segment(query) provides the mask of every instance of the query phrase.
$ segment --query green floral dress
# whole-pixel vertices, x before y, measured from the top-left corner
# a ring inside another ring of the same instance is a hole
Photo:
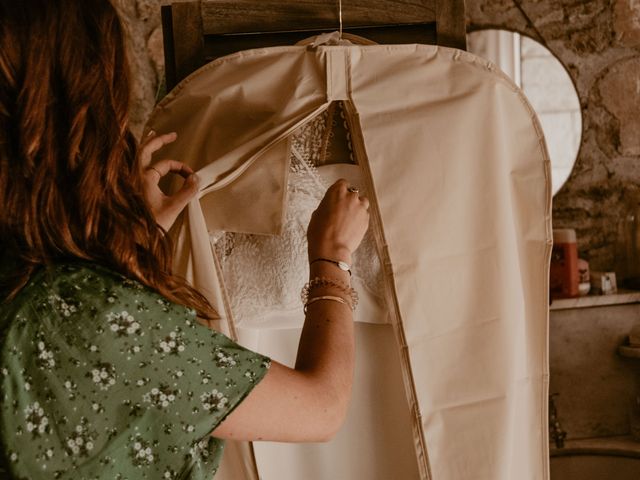
[[[2,384],[0,428],[5,467],[18,479],[212,479],[222,455],[223,442],[208,435],[243,399],[264,376],[269,366],[269,359],[239,346],[224,336],[197,323],[194,311],[173,303],[140,284],[104,268],[82,262],[62,264],[36,274],[12,302],[0,306],[0,377]]]

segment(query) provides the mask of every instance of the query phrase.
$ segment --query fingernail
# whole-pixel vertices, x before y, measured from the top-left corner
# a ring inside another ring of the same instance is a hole
[[[188,181],[196,186],[199,186],[201,178],[195,173],[193,173],[187,178],[187,182]]]

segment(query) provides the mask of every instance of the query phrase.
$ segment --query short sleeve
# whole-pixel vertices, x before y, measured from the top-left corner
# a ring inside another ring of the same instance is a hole
[[[33,357],[34,361],[14,365],[29,389],[15,392],[15,410],[19,415],[26,411],[26,431],[17,417],[15,428],[23,428],[26,437],[33,437],[33,429],[43,443],[44,455],[51,451],[46,444],[61,445],[59,453],[75,465],[94,459],[97,468],[105,468],[110,462],[120,473],[123,462],[136,471],[142,467],[153,478],[173,478],[184,474],[184,466],[212,453],[208,435],[250,392],[266,373],[271,363],[268,358],[240,346],[225,336],[198,323],[194,311],[170,302],[150,289],[109,271],[80,268],[54,279],[30,307],[38,321],[24,321],[21,330],[15,329],[12,340],[21,358]],[[47,418],[44,427],[40,417]]]
[[[183,431],[185,441],[201,438],[213,430],[246,396],[265,374],[269,365],[269,359],[242,347],[223,335],[200,324],[197,320],[194,311],[172,303],[137,282],[123,279],[102,285],[100,291],[82,295],[84,306],[75,310],[86,309],[95,313],[94,321],[82,324],[80,336],[75,322],[63,321],[50,335],[64,346],[78,352],[87,368],[76,373],[77,381],[82,381],[87,392],[130,404],[131,413],[152,411],[156,420],[174,423],[173,434],[179,436]]]

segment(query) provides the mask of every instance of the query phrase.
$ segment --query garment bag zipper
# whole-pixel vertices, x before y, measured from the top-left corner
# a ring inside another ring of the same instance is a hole
[[[368,197],[370,201],[370,212],[371,226],[375,240],[377,250],[382,266],[387,303],[395,335],[397,345],[400,350],[400,358],[406,395],[411,412],[414,441],[417,437],[416,449],[417,459],[420,476],[423,480],[432,480],[432,477],[421,414],[417,398],[410,359],[396,291],[390,257],[383,229],[381,215],[373,182],[373,177],[368,159],[360,126],[359,116],[355,107],[350,101],[343,101],[345,117],[352,140],[352,147],[356,162],[362,171]]]

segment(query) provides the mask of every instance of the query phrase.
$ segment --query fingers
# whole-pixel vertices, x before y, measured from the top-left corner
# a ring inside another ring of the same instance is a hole
[[[148,167],[146,171],[153,174],[157,178],[157,182],[163,177],[170,173],[174,173],[179,175],[186,179],[195,173],[189,166],[181,162],[169,159],[165,159],[159,161]]]
[[[198,192],[199,184],[199,177],[195,174],[188,176],[181,189],[165,199],[166,205],[166,209],[177,217],[177,216]]]
[[[140,161],[144,167],[150,164],[153,153],[157,151],[165,145],[171,143],[177,139],[177,132],[173,132],[161,135],[157,135],[153,130],[151,130],[140,146],[139,155]]]
[[[360,192],[358,188],[353,186],[345,179],[342,178],[337,180],[334,184],[329,187],[328,192],[337,193],[343,197],[350,197],[357,198],[365,209],[368,210],[370,206],[370,202],[368,198],[364,195],[360,195]]]
[[[349,187],[349,183],[346,179],[340,178],[332,185],[329,187],[328,191],[337,192],[342,194],[346,194],[347,192],[347,188]]]
[[[194,173],[188,176],[180,189],[171,195],[166,195],[162,192],[157,184],[160,174],[156,172],[155,167],[150,167],[147,172],[145,192],[145,196],[157,222],[164,230],[168,231],[171,227],[180,213],[184,208],[198,193],[200,184],[200,178]],[[150,178],[154,176],[157,178]]]
[[[143,180],[144,194],[157,222],[164,230],[168,231],[186,205],[196,196],[199,189],[200,179],[189,166],[181,162],[169,159],[164,159],[151,163],[153,154],[164,146],[176,140],[177,136],[175,132],[161,135],[157,135],[154,131],[150,131],[141,144],[138,153],[138,158],[143,171]],[[165,195],[159,186],[160,180],[171,173],[179,175],[186,179],[180,189],[171,195]]]
[[[318,207],[312,215],[307,232],[310,257],[337,255],[336,251],[345,258],[349,258],[361,242],[367,230],[370,216],[368,209],[370,204],[368,198],[359,196],[359,191],[354,191],[354,187],[344,179],[340,179],[330,186]]]
[[[186,205],[197,192],[199,187],[200,180],[197,174],[194,173],[187,177],[182,187],[174,194],[170,198],[175,200],[180,205],[180,209]]]

